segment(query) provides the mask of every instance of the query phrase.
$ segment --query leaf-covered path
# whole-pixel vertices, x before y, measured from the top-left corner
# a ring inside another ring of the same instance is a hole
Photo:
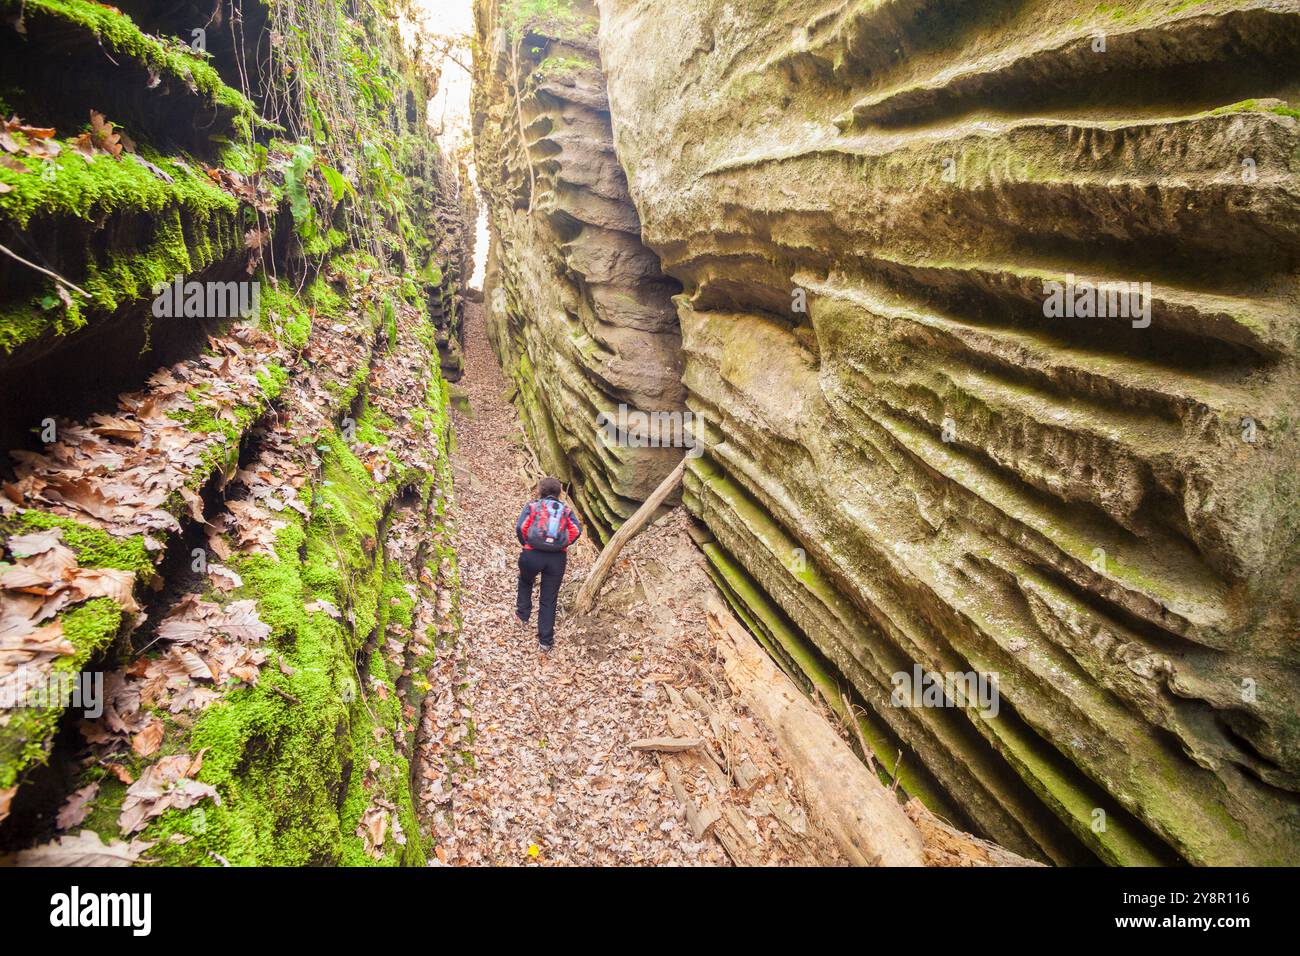
[[[462,575],[463,634],[459,650],[464,675],[461,693],[441,702],[435,739],[456,741],[473,756],[433,785],[443,802],[435,823],[439,860],[451,864],[545,864],[726,863],[726,857],[715,843],[694,841],[682,820],[672,790],[654,759],[628,750],[628,740],[662,732],[663,720],[655,704],[664,697],[647,677],[658,666],[655,652],[626,634],[601,635],[599,644],[586,644],[569,621],[561,620],[555,650],[543,659],[533,633],[519,631],[512,618],[518,549],[512,530],[519,510],[531,495],[524,473],[526,454],[513,408],[506,400],[506,385],[483,329],[481,306],[471,305],[466,318],[464,383],[471,409],[456,412],[457,545]],[[582,543],[572,551],[563,590],[571,595],[592,559],[594,548]]]
[[[435,839],[437,863],[505,865],[765,865],[844,864],[839,850],[809,817],[772,735],[731,695],[706,620],[706,606],[716,593],[680,508],[670,511],[637,536],[620,555],[594,613],[576,622],[565,614],[598,550],[588,541],[572,549],[561,597],[555,649],[543,657],[532,631],[521,631],[512,616],[519,555],[513,525],[533,486],[531,459],[484,327],[481,305],[470,305],[465,322],[465,386],[469,401],[455,403],[456,546],[461,570],[463,627],[455,654],[444,656],[424,718],[421,804]],[[671,755],[634,751],[629,744],[639,739],[670,737],[701,740],[702,746]]]

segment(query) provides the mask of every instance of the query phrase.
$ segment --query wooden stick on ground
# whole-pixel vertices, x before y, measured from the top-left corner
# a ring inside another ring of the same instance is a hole
[[[579,592],[575,604],[575,613],[580,616],[589,613],[593,606],[600,587],[609,573],[617,556],[629,541],[654,515],[660,506],[670,495],[682,479],[688,460],[685,456],[677,467],[646,500],[633,516],[623,523],[604,548],[591,569]]]
[[[715,596],[708,607],[709,628],[723,654],[726,677],[752,711],[771,730],[796,777],[812,811],[853,865],[924,866],[922,838],[916,824],[908,817],[890,790],[862,763],[811,702],[806,699]]]
[[[923,805],[919,799],[912,797],[904,807],[904,811],[921,832],[928,865],[941,866],[976,867],[1040,867],[1044,864],[1022,857],[995,844],[959,830],[944,821]]]
[[[874,752],[865,738],[861,724],[857,718],[854,707],[845,693],[841,692],[841,699],[845,712],[847,721],[855,733],[861,749],[863,759],[871,770],[875,772],[875,759]]]
[[[676,753],[704,747],[704,740],[699,737],[668,738],[650,738],[635,740],[629,744],[629,748],[636,751],[653,751],[669,753]]]

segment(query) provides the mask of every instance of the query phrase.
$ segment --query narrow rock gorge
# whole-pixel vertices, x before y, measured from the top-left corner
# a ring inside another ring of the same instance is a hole
[[[607,532],[673,468],[684,450],[611,439],[600,416],[623,404],[643,411],[686,412],[702,456],[690,461],[683,495],[718,587],[789,674],[859,723],[883,775],[948,819],[1023,855],[1058,864],[1280,864],[1300,858],[1300,674],[1296,643],[1300,508],[1296,318],[1300,253],[1300,5],[1286,0],[1167,0],[1099,5],[1087,0],[789,0],[573,0],[478,0],[475,131],[493,238],[486,292],[489,327],[541,465],[571,481],[584,514]],[[953,683],[962,674],[993,675],[999,707],[991,712]],[[907,706],[915,679],[946,686],[949,706]]]
[[[596,45],[596,18],[590,7],[560,5],[554,15],[533,16],[529,4],[482,7],[475,119],[477,157],[493,238],[487,264],[488,332],[514,388],[522,420],[543,469],[571,484],[572,492],[598,534],[605,539],[680,461],[681,453],[666,445],[651,415],[685,411],[681,341],[672,297],[682,287],[661,272],[658,257],[640,241],[641,225],[615,152],[604,78]],[[603,414],[611,432],[624,422],[635,442],[610,441],[592,424]]]
[[[0,0],[0,866],[135,866],[121,886],[156,887],[159,915],[194,917],[146,867],[771,866],[1273,866],[1300,864],[1300,0],[113,0]],[[529,540],[520,511],[557,522]]]

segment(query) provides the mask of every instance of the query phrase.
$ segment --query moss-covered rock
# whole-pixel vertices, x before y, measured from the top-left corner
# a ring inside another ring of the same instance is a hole
[[[62,446],[21,454],[0,515],[0,534],[57,526],[83,565],[133,574],[144,616],[101,598],[64,611],[57,619],[75,650],[52,664],[57,670],[104,669],[114,688],[139,691],[142,669],[157,668],[171,642],[153,630],[186,607],[239,607],[271,632],[234,675],[194,671],[183,703],[148,695],[130,704],[132,726],[164,729],[158,747],[131,747],[119,724],[81,739],[63,709],[18,708],[0,715],[0,790],[18,791],[13,818],[0,821],[0,844],[7,849],[47,838],[54,815],[34,802],[70,780],[98,787],[82,824],[107,838],[119,836],[143,775],[182,770],[196,793],[188,805],[140,821],[150,864],[422,864],[430,848],[415,807],[417,727],[437,646],[457,633],[455,559],[445,530],[450,494],[448,394],[435,357],[454,358],[473,235],[473,203],[464,166],[444,156],[426,121],[437,79],[428,64],[412,57],[382,4],[251,5],[238,12],[246,31],[297,37],[275,51],[275,70],[252,69],[219,37],[209,58],[171,34],[188,29],[187,9],[126,2],[123,10],[85,0],[37,0],[5,6],[25,29],[5,32],[0,48],[29,78],[0,84],[3,105],[29,125],[6,124],[5,163],[0,164],[0,244],[24,250],[49,271],[0,258],[0,369],[19,369],[27,382],[56,374],[62,357],[82,354],[114,330],[143,331],[143,349],[112,381],[126,384],[121,409],[158,418],[156,432],[186,435],[185,467],[161,480],[143,462],[117,475],[106,501],[151,503],[148,518],[41,496]],[[151,290],[176,278],[257,281],[261,310],[244,324],[214,321],[170,337],[165,369],[150,364]],[[5,407],[0,430],[6,437],[61,411],[80,418],[100,396],[70,373],[57,406]],[[221,584],[188,565],[201,534],[227,559]],[[303,34],[284,20],[305,15],[332,28]],[[69,71],[57,84],[29,82],[57,67]]]

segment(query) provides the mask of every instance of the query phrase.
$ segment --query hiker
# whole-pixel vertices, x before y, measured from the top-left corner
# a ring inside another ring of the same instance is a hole
[[[558,499],[563,487],[557,479],[546,476],[539,484],[537,490],[538,499],[525,505],[516,524],[516,534],[523,549],[518,562],[519,573],[516,615],[523,628],[527,626],[532,610],[532,592],[534,581],[540,573],[541,581],[538,614],[538,640],[542,653],[548,652],[553,645],[557,598],[567,561],[567,548],[581,536],[583,529],[575,513]]]

